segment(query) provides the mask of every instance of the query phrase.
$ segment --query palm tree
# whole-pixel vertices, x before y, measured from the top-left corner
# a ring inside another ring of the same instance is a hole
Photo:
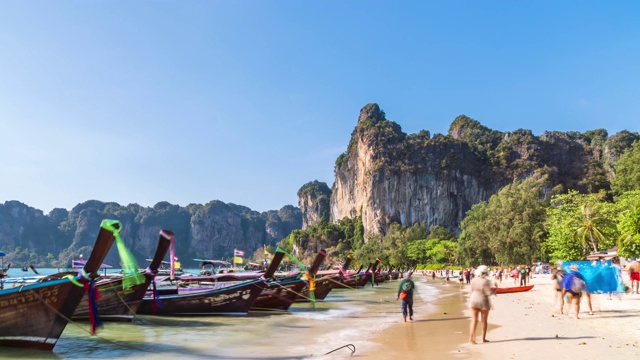
[[[581,212],[585,219],[585,222],[575,230],[574,237],[582,242],[584,248],[587,246],[587,237],[588,235],[589,245],[593,248],[593,252],[598,252],[598,244],[606,241],[606,238],[595,224],[601,224],[607,220],[598,216],[592,203],[586,203],[581,208]]]

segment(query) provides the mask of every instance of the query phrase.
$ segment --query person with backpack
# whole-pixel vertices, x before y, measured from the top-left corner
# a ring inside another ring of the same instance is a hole
[[[524,265],[521,265],[519,269],[520,285],[521,286],[526,286],[527,280],[527,274],[526,269]]]
[[[581,298],[582,292],[587,290],[584,276],[578,271],[578,266],[574,264],[570,266],[570,272],[565,275],[562,284],[563,290],[562,295],[567,295],[569,303],[574,304],[576,315],[576,319],[579,319],[580,305]],[[570,310],[567,312],[570,313]]]
[[[404,322],[408,321],[407,320],[407,315],[409,315],[409,319],[413,321],[413,292],[415,288],[414,282],[410,279],[411,275],[411,272],[406,272],[403,277],[405,278],[400,282],[398,289],[397,298],[402,300],[402,311]]]

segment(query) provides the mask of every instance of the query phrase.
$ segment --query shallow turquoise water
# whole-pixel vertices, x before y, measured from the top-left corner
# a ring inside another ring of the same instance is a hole
[[[90,336],[88,322],[70,323],[51,354],[12,349],[0,349],[0,357],[7,358],[72,359],[202,359],[297,359],[317,357],[346,344],[356,345],[356,352],[376,345],[370,341],[378,332],[401,320],[400,305],[395,299],[398,282],[385,282],[378,286],[355,290],[345,289],[333,290],[324,302],[318,302],[315,309],[308,303],[295,304],[287,313],[251,313],[245,316],[171,317],[139,316],[131,323],[107,323],[97,336]],[[429,307],[430,300],[438,296],[440,291],[420,277],[416,277],[417,289],[420,301],[416,301],[415,313],[427,313],[432,311]],[[333,354],[331,358],[349,357],[350,353],[346,348]]]

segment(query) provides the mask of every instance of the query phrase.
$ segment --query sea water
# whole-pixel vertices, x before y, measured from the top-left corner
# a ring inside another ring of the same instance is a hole
[[[317,302],[314,308],[311,303],[295,303],[287,312],[267,313],[252,313],[242,316],[163,317],[153,316],[137,316],[132,323],[106,323],[96,336],[90,336],[88,322],[73,322],[68,325],[52,353],[43,353],[17,349],[0,348],[0,358],[78,359],[188,359],[298,359],[315,358],[351,343],[356,349],[355,355],[365,349],[370,350],[378,346],[374,341],[383,330],[402,321],[400,302],[396,300],[398,281],[387,281],[375,286],[367,286],[361,289],[333,289],[324,301]],[[440,290],[421,276],[414,276],[416,287],[414,311],[417,316],[425,316],[435,310],[430,303],[440,295]],[[352,354],[346,347],[332,353],[331,358],[347,358]]]

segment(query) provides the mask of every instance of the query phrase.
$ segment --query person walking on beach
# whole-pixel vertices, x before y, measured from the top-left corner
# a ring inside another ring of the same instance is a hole
[[[558,261],[556,264],[556,268],[553,272],[551,279],[555,281],[556,299],[559,297],[560,303],[560,314],[563,314],[564,300],[564,296],[562,284],[564,278],[566,274],[562,267],[562,262]],[[554,303],[558,301],[556,300],[555,299]]]
[[[469,303],[469,307],[471,312],[471,320],[469,336],[469,342],[472,344],[476,344],[476,331],[478,320],[478,315],[481,314],[482,330],[482,342],[488,342],[486,337],[488,322],[488,317],[491,306],[489,296],[495,293],[491,288],[492,283],[487,277],[490,269],[485,265],[481,265],[476,270],[476,275],[470,284],[471,292]]]
[[[521,265],[519,270],[520,282],[520,286],[526,286],[527,280],[527,273],[526,269],[524,265]]]
[[[569,303],[574,305],[576,315],[576,319],[579,319],[580,305],[581,298],[582,292],[586,290],[586,284],[584,276],[578,271],[578,266],[574,264],[570,266],[570,272],[566,274],[563,280],[562,284],[563,290],[562,295],[567,295]],[[567,312],[570,314],[570,310]]]
[[[411,275],[411,272],[406,272],[403,279],[400,283],[398,289],[397,298],[402,300],[401,307],[402,305],[402,311],[404,322],[408,321],[407,320],[407,315],[409,315],[409,319],[413,321],[413,292],[415,288],[414,282],[410,279]]]
[[[632,262],[629,266],[630,280],[631,284],[630,288],[632,295],[634,292],[634,286],[635,288],[635,292],[636,294],[640,293],[639,291],[640,283],[640,262],[636,260]]]

